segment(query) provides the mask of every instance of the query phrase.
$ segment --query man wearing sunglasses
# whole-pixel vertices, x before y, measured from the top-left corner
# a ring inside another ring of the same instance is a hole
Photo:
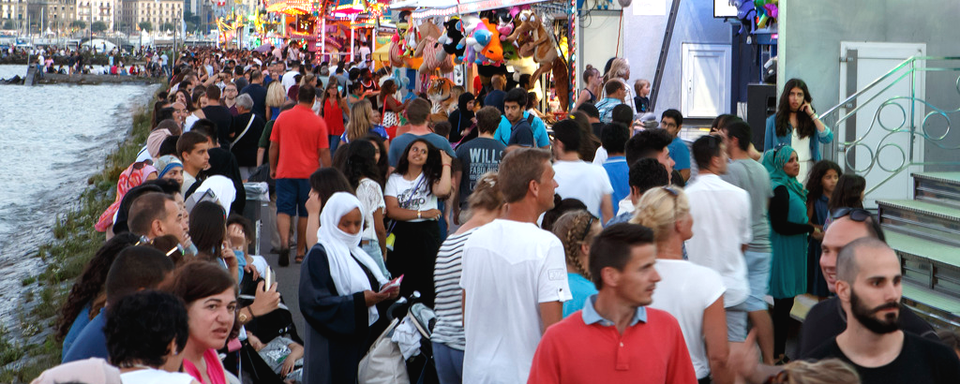
[[[839,208],[831,214],[833,220],[828,226],[823,238],[820,265],[830,293],[836,293],[837,271],[837,256],[844,247],[855,240],[866,237],[886,241],[883,231],[876,219],[867,211],[859,208]],[[838,335],[846,328],[847,319],[838,298],[834,296],[815,305],[809,312],[802,325],[799,343],[799,356],[805,356],[825,342]],[[938,339],[932,327],[907,307],[901,305],[900,316],[901,329],[907,332],[934,340]]]

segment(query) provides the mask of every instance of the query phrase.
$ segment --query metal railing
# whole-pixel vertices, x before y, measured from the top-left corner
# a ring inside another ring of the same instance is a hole
[[[956,73],[950,76],[957,94],[952,96],[960,96],[960,57],[913,56],[907,59],[863,88],[821,114],[821,120],[838,131],[859,116],[868,118],[870,122],[868,129],[852,140],[846,141],[839,134],[830,147],[841,165],[857,174],[864,176],[873,172],[881,172],[887,175],[882,181],[871,186],[865,193],[869,194],[912,166],[937,165],[960,165],[960,161],[926,161],[923,153],[915,153],[917,139],[944,149],[960,150],[960,144],[953,146],[945,145],[944,140],[950,132],[951,114],[960,114],[960,102],[956,99],[936,101],[954,103],[955,107],[941,108],[931,102],[926,94],[928,89],[918,89],[918,84],[928,84],[919,77],[939,73]],[[898,150],[903,157],[897,166],[884,165],[880,161],[880,153],[888,148]],[[886,124],[880,113],[888,108],[898,110],[903,120],[898,124]],[[934,122],[933,118],[940,116],[947,125],[941,134],[928,134],[928,125]],[[904,82],[908,82],[909,94],[886,96],[887,92]],[[864,141],[876,128],[883,130],[879,143],[872,147]],[[866,165],[856,163],[856,155],[852,160],[849,151],[866,151],[869,160]],[[900,143],[892,143],[891,136],[909,134],[908,148],[903,148]],[[927,66],[931,62],[944,62],[942,66]],[[855,126],[847,129],[857,130]],[[921,113],[923,119],[917,119]]]

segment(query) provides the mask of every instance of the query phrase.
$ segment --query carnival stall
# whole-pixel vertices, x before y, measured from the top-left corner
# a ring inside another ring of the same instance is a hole
[[[490,90],[490,78],[496,74],[504,74],[509,82],[519,83],[538,96],[539,108],[548,120],[565,115],[570,105],[570,91],[574,80],[571,72],[574,67],[575,15],[576,1],[508,0],[408,0],[391,4],[396,28],[388,53],[390,64],[395,68],[406,68],[417,72],[417,89],[427,94],[436,104],[457,103],[444,95],[454,86],[463,86],[465,90],[478,94],[483,94]]]

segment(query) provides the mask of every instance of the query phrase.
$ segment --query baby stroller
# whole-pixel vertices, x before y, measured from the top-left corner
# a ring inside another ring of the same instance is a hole
[[[401,297],[387,309],[386,313],[389,324],[375,341],[364,358],[360,361],[358,380],[360,384],[438,384],[430,337],[436,322],[436,315],[432,309],[417,301],[421,295],[416,290],[408,298]]]

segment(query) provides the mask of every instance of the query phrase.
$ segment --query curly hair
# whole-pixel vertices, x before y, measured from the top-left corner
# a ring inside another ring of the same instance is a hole
[[[553,227],[553,233],[561,240],[565,252],[566,262],[576,268],[577,272],[586,278],[591,279],[590,271],[581,263],[581,255],[580,253],[582,244],[590,244],[596,235],[592,230],[595,223],[598,223],[596,218],[586,210],[578,210],[564,213],[556,222]]]
[[[442,165],[440,151],[428,141],[422,138],[418,138],[407,145],[399,159],[398,164],[395,170],[395,174],[403,175],[408,171],[409,165],[408,155],[411,149],[417,143],[425,143],[427,150],[427,158],[425,163],[422,167],[422,171],[425,176],[425,181],[428,189],[437,181],[441,179]]]
[[[346,159],[341,170],[354,190],[359,186],[359,183],[362,178],[368,178],[382,185],[383,181],[380,175],[378,166],[374,159],[376,155],[377,149],[373,144],[368,141],[362,140],[357,140],[349,143],[346,150]]]
[[[380,158],[377,162],[377,166],[382,180],[386,179],[389,168],[389,160],[387,146],[383,138],[376,134],[372,133],[368,133],[367,135],[361,138],[361,140],[367,141],[376,146],[380,154]]]
[[[808,191],[807,199],[809,203],[817,200],[824,193],[822,182],[823,177],[831,170],[834,170],[839,178],[843,173],[839,165],[833,161],[827,160],[821,160],[814,165],[810,171],[807,179],[806,188]]]
[[[107,274],[113,262],[121,251],[136,244],[140,237],[128,232],[116,235],[99,248],[71,289],[59,313],[56,325],[55,339],[59,342],[63,341],[79,314],[85,306],[90,305],[89,319],[95,317],[102,307],[102,303],[96,306],[93,302],[103,292]]]
[[[166,364],[166,357],[170,352],[170,341],[175,341],[177,353],[181,352],[186,345],[189,334],[188,316],[183,302],[173,294],[155,291],[142,291],[122,298],[107,313],[104,331],[111,364],[121,368],[127,368],[139,364],[157,368]]]

